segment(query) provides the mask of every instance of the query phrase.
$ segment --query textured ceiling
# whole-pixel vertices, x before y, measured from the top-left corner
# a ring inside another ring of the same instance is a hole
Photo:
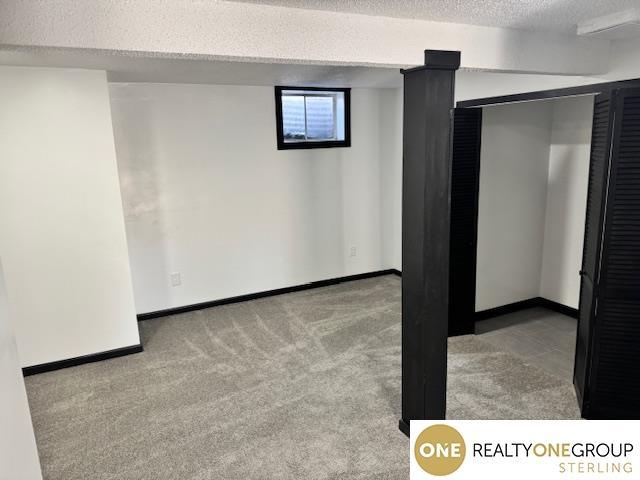
[[[556,31],[575,35],[577,24],[583,21],[635,7],[640,7],[640,0],[233,0],[240,2],[363,14],[369,15],[419,19],[436,21],[531,30]]]

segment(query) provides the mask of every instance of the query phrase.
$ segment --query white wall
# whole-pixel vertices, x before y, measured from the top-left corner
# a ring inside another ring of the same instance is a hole
[[[593,96],[583,96],[549,101],[524,103],[484,108],[481,160],[478,243],[478,275],[476,309],[481,310],[539,296],[574,308],[578,307],[582,256],[593,108]]]
[[[4,263],[9,301],[15,318],[15,333],[22,367],[138,344],[139,339],[135,315],[113,138],[106,75],[103,71],[0,67],[0,223],[2,227],[0,250]]]
[[[540,285],[544,232],[552,105],[548,102],[536,102],[483,108],[483,118],[478,225],[478,245],[476,310],[483,310],[538,296]]]
[[[540,292],[540,296],[574,308],[578,308],[580,283],[579,270],[581,270],[584,233],[593,111],[593,96],[584,96],[551,101],[553,110],[552,117],[544,245]]]
[[[403,92],[401,88],[379,90],[381,97],[381,131],[383,135],[381,143],[381,149],[382,161],[381,165],[382,225],[382,238],[383,260],[384,265],[401,271],[402,219],[401,215],[402,205],[402,148]]]
[[[277,151],[273,87],[151,84],[110,84],[113,119],[137,309],[141,313],[388,268],[383,250],[382,231],[383,204],[381,171],[385,155],[399,155],[397,127],[389,128],[382,115],[395,93],[374,89],[352,90],[352,148]],[[180,272],[183,284],[172,288],[169,275]],[[352,245],[358,249],[355,257],[349,256]]]
[[[456,76],[455,100],[459,101],[528,92],[551,89],[570,87],[603,82],[602,78],[578,76],[558,75],[546,75],[465,71],[457,71]]]
[[[527,74],[492,72],[458,71],[456,75],[456,101],[526,92],[575,86],[619,80],[635,79],[640,78],[640,52],[638,38],[611,42],[610,50],[607,55],[608,61],[608,66],[605,73],[588,76]]]
[[[40,466],[23,377],[17,351],[6,293],[2,264],[0,263],[0,414],[0,479],[23,480],[36,480],[42,478]]]

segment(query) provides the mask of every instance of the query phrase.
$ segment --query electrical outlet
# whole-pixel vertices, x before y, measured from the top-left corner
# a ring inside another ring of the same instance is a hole
[[[173,287],[181,285],[181,274],[179,273],[172,273],[170,276],[171,284]]]
[[[349,252],[350,257],[355,257],[357,254],[357,250],[356,246],[352,246],[350,249],[350,254]]]

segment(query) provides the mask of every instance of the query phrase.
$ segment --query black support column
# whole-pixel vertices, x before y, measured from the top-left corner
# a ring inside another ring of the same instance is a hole
[[[402,417],[399,428],[408,436],[410,420],[427,419],[444,419],[446,408],[446,387],[449,273],[450,202],[451,192],[452,118],[455,73],[460,63],[460,52],[426,50],[424,66],[402,71],[404,78],[402,240]]]

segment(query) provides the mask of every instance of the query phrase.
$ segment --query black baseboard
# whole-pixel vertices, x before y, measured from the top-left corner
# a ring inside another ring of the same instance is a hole
[[[400,270],[396,269],[391,269],[391,273],[399,277],[402,277],[402,272]]]
[[[476,321],[484,320],[495,317],[519,311],[530,308],[539,307],[543,307],[577,319],[578,317],[578,310],[574,308],[563,305],[557,302],[540,297],[536,297],[524,300],[501,306],[477,312],[476,311],[475,318]]]
[[[394,269],[383,270],[312,282],[306,284],[243,295],[222,299],[183,306],[145,313],[139,314],[137,316],[138,321],[146,320],[199,310],[229,304],[236,303],[289,293],[329,286],[351,281],[364,279],[393,274],[398,275],[398,271]]]
[[[539,303],[538,307],[539,306],[543,307],[571,317],[577,319],[578,319],[579,313],[578,309],[567,306],[551,300],[539,297],[538,299]]]
[[[483,320],[503,315],[538,306],[537,298],[532,298],[524,300],[501,306],[500,306],[485,310],[476,312],[475,317],[475,321]]]
[[[26,367],[22,369],[23,375],[27,376],[85,364],[114,358],[136,353],[142,352],[143,348],[142,343],[130,346],[111,350],[53,362]]]
[[[400,431],[406,435],[408,437],[410,437],[410,423],[401,418],[399,421],[399,427]]]

